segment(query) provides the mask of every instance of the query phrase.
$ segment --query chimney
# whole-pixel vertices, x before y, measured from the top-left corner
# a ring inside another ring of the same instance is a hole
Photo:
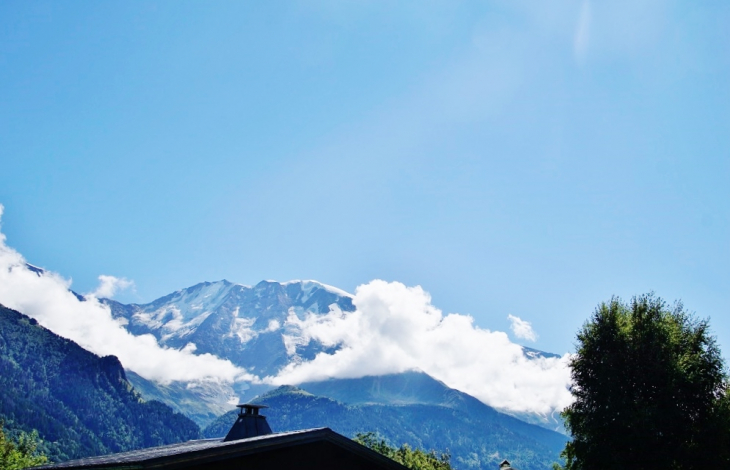
[[[241,409],[240,410],[236,421],[224,439],[224,442],[264,435],[271,434],[272,431],[267,422],[265,416],[258,413],[261,408],[267,408],[267,406],[250,404],[240,404],[236,406]]]

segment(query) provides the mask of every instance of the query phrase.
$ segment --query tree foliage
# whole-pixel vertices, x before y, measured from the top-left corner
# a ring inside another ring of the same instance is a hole
[[[17,433],[17,437],[14,439],[7,435],[4,429],[4,423],[0,420],[0,470],[18,470],[34,466],[40,465],[47,462],[47,458],[38,451],[38,439],[37,432],[27,433],[21,431]]]
[[[369,432],[367,433],[358,433],[354,440],[359,443],[401,464],[410,469],[417,470],[451,470],[450,457],[449,453],[444,453],[437,455],[435,451],[426,452],[420,449],[412,449],[406,443],[399,448],[392,447],[383,439],[379,438],[375,433]]]
[[[658,469],[729,468],[730,428],[726,369],[718,347],[710,334],[707,320],[698,320],[686,313],[680,302],[671,308],[661,299],[649,294],[633,298],[628,305],[616,298],[598,306],[592,317],[578,333],[577,353],[571,361],[574,403],[563,411],[567,427],[574,439],[565,446],[566,469],[615,469],[629,467],[640,469]]]

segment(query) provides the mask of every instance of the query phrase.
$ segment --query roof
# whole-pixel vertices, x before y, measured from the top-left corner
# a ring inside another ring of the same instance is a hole
[[[271,434],[225,442],[221,438],[196,440],[175,444],[62,462],[57,464],[34,467],[34,470],[71,468],[76,469],[152,469],[162,467],[183,467],[202,464],[289,447],[295,445],[321,441],[326,441],[343,448],[377,464],[382,468],[398,470],[405,468],[394,461],[327,428],[317,428],[306,430]]]

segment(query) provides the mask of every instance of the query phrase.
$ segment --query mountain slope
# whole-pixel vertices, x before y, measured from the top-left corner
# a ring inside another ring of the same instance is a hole
[[[559,454],[565,442],[565,436],[520,421],[482,404],[480,409],[474,408],[468,411],[453,407],[430,404],[411,404],[395,405],[373,404],[347,404],[325,397],[315,395],[298,387],[283,386],[257,398],[255,402],[269,406],[266,412],[270,425],[275,432],[326,426],[344,435],[352,437],[359,432],[376,432],[395,445],[406,443],[412,446],[450,452],[454,466],[461,469],[496,468],[503,458],[507,458],[519,468],[526,470],[542,470],[550,468],[551,463],[558,460]],[[203,431],[208,438],[224,435],[235,420],[236,412],[232,411],[219,418]],[[472,398],[477,405],[481,403]]]
[[[416,404],[435,405],[453,408],[466,412],[480,411],[486,405],[477,399],[463,392],[450,388],[445,384],[420,371],[409,371],[403,373],[378,376],[369,376],[353,379],[331,379],[326,381],[302,383],[297,386],[316,395],[327,397],[349,404],[380,404],[393,405]],[[520,414],[506,410],[497,410],[522,421],[564,434],[566,434],[562,419],[559,415],[542,417],[529,413]],[[550,354],[537,351],[540,354]]]
[[[9,429],[36,430],[44,441],[42,448],[54,460],[64,460],[177,442],[197,438],[200,434],[199,428],[185,416],[174,412],[167,406],[158,402],[144,402],[127,380],[122,366],[116,357],[108,356],[101,358],[40,326],[36,321],[18,312],[0,305],[0,417]]]
[[[231,384],[216,382],[172,382],[168,384],[161,384],[146,379],[127,369],[126,374],[129,381],[140,394],[147,400],[155,400],[167,404],[175,411],[183,414],[191,419],[202,428],[208,425],[219,416],[230,410],[233,405],[247,401],[276,387],[262,384],[251,384],[243,382],[238,382]]]
[[[466,394],[451,388],[425,373],[418,371],[410,371],[402,373],[377,376],[369,376],[353,379],[332,379],[324,381],[302,383],[297,387],[316,395],[326,397],[348,404],[376,404],[397,405],[420,404],[444,406],[460,409],[466,411],[468,407],[467,401],[477,400]]]

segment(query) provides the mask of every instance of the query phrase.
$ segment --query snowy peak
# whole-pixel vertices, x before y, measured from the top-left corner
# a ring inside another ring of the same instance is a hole
[[[352,305],[352,296],[344,291],[312,280],[302,281],[298,280],[281,283],[274,281],[262,281],[252,289],[258,298],[267,299],[276,299],[281,302],[290,303],[292,307],[299,307],[315,313],[328,313],[330,304],[337,303],[342,303],[346,310],[352,310],[348,306]]]
[[[157,308],[172,304],[187,304],[201,306],[212,306],[218,300],[227,295],[236,284],[230,282],[226,280],[212,282],[203,282],[187,288],[179,290],[173,293],[158,299],[148,304],[138,305],[147,309],[152,308]]]
[[[280,284],[283,286],[296,285],[300,286],[302,292],[310,293],[313,291],[323,290],[336,296],[352,298],[354,297],[345,291],[330,285],[324,284],[314,280],[291,280]],[[268,282],[276,282],[274,281],[265,281]]]
[[[195,345],[198,353],[210,353],[229,360],[261,376],[274,374],[290,362],[311,359],[322,347],[301,336],[301,331],[296,323],[288,322],[294,314],[300,321],[310,315],[325,315],[335,306],[343,312],[354,311],[352,296],[341,290],[313,281],[291,281],[287,282],[263,281],[252,287],[223,280],[215,282],[204,282],[142,305],[125,305],[109,300],[104,300],[111,308],[115,318],[134,334],[153,334],[163,345],[180,349],[191,343]]]
[[[196,329],[208,316],[221,307],[235,285],[224,280],[217,282],[206,282],[181,290],[147,305],[139,306],[132,318],[136,323],[145,325],[152,329],[162,329],[169,335],[177,333],[183,337]]]

